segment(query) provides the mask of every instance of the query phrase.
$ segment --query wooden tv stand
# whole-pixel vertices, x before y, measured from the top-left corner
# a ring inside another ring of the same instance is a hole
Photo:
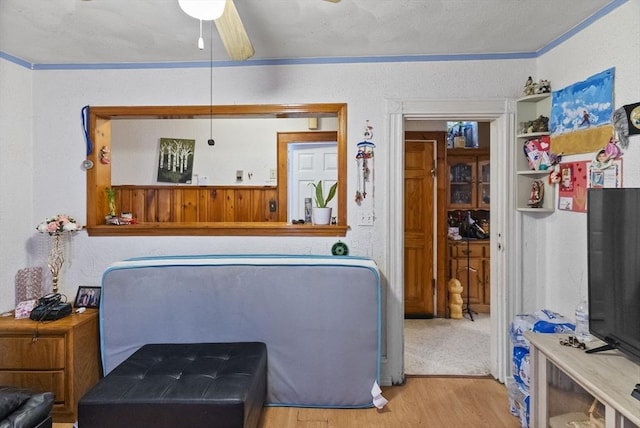
[[[568,415],[582,413],[588,417],[588,411],[595,398],[599,402],[598,407],[607,428],[619,428],[640,427],[640,401],[630,395],[636,383],[640,383],[640,365],[635,363],[616,350],[587,354],[581,349],[560,345],[559,340],[569,335],[543,334],[526,332],[525,336],[530,342],[530,373],[531,377],[530,390],[530,427],[554,426],[553,422],[562,420]],[[590,349],[604,344],[595,340],[587,345]]]

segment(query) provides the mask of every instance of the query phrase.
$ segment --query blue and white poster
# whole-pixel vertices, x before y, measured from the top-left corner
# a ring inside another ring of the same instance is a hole
[[[615,69],[610,68],[583,81],[575,83],[560,90],[552,92],[551,114],[549,123],[553,152],[567,154],[592,152],[604,146],[613,134],[612,117],[614,109],[613,97]]]

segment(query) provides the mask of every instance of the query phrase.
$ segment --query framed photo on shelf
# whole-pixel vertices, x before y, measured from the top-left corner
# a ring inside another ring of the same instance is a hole
[[[101,287],[89,286],[79,286],[74,303],[74,307],[98,308],[100,300],[101,292]]]

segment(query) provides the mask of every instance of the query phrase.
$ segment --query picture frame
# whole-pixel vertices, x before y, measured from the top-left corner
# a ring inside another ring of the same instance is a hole
[[[101,287],[95,286],[79,286],[74,303],[74,307],[98,308],[99,306],[101,294]]]

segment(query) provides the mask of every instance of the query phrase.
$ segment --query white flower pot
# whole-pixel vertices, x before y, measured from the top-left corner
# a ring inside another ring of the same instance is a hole
[[[332,207],[322,208],[314,207],[312,210],[312,220],[313,224],[322,225],[326,225],[330,224],[331,219]]]

